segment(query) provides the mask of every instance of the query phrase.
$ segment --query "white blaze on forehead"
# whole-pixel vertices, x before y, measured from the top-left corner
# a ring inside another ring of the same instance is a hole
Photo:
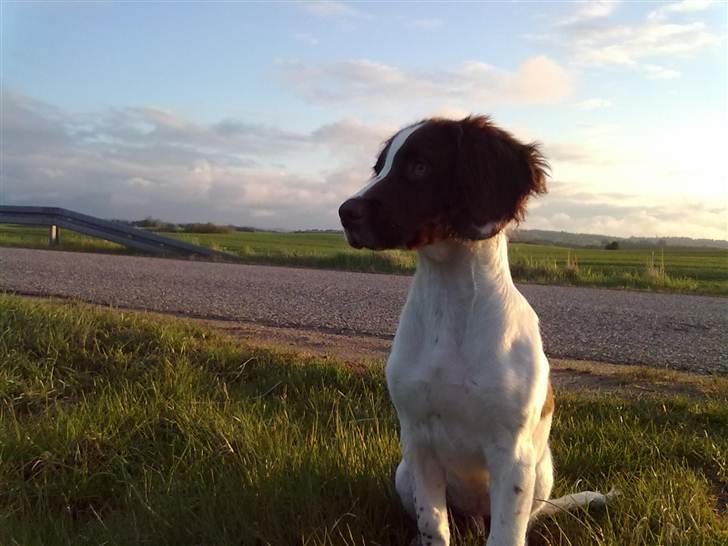
[[[411,135],[426,122],[422,122],[401,130],[393,139],[387,151],[385,159],[385,163],[380,172],[374,177],[358,192],[352,198],[361,197],[374,186],[388,175],[392,167],[397,153]]]

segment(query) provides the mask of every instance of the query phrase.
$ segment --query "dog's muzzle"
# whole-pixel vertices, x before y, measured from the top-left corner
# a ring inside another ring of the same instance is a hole
[[[346,200],[340,207],[338,211],[341,223],[344,228],[347,240],[352,247],[357,248],[362,248],[365,244],[364,238],[366,237],[365,232],[367,231],[366,220],[368,214],[369,202],[365,199],[358,197]]]

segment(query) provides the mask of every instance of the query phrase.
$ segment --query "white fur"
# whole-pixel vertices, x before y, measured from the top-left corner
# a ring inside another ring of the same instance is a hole
[[[487,546],[523,546],[529,521],[549,497],[554,477],[548,440],[552,416],[540,417],[547,394],[549,366],[543,350],[537,315],[512,282],[508,264],[506,236],[502,233],[481,242],[447,241],[419,249],[416,273],[401,317],[386,369],[387,385],[401,424],[402,461],[396,472],[396,488],[407,511],[417,520],[420,544],[438,546],[450,544],[446,505],[471,516],[491,515],[491,527]],[[564,501],[559,508],[571,508],[584,503]]]
[[[384,165],[380,172],[374,177],[368,181],[364,187],[351,198],[363,197],[366,193],[389,174],[397,154],[400,149],[411,135],[425,123],[419,123],[403,129],[393,138],[387,152]]]
[[[494,233],[497,228],[498,224],[495,222],[488,222],[481,226],[474,226],[476,232],[483,238],[489,238]]]

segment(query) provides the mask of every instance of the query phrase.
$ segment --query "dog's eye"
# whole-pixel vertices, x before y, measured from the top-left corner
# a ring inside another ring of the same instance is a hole
[[[410,163],[409,170],[409,175],[411,179],[420,179],[427,175],[428,169],[428,165],[423,161],[421,160]]]

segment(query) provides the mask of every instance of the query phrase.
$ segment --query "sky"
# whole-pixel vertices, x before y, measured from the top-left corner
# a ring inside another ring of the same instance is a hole
[[[338,205],[367,182],[382,142],[403,126],[432,115],[460,118],[472,113],[491,115],[495,122],[524,141],[539,141],[551,165],[548,195],[532,200],[523,227],[620,236],[681,236],[728,239],[728,177],[725,166],[728,147],[728,3],[723,1],[447,2],[41,2],[1,0],[0,11],[0,203],[59,206],[107,218],[140,219],[150,216],[176,222],[214,222],[274,229],[338,229]]]

